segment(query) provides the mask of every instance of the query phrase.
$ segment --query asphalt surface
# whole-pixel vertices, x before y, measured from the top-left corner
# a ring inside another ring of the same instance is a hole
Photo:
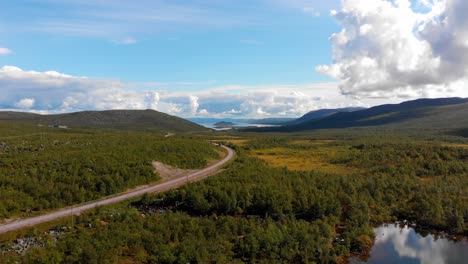
[[[217,173],[221,167],[234,158],[234,150],[225,146],[221,146],[227,150],[228,154],[224,159],[215,164],[191,174],[152,186],[139,189],[121,194],[108,198],[82,205],[61,209],[57,211],[34,217],[19,220],[6,224],[0,226],[0,234],[36,225],[43,223],[53,221],[65,217],[73,215],[78,215],[84,211],[105,205],[113,204],[149,193],[161,192],[176,188],[189,182],[200,180],[213,175]]]

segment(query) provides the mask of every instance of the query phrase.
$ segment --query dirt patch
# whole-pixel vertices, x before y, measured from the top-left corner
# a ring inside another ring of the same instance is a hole
[[[157,161],[153,161],[152,164],[155,169],[155,170],[163,180],[165,179],[176,178],[191,174],[192,173],[198,171],[196,170],[180,169]]]
[[[201,169],[182,169],[165,164],[161,162],[156,161],[152,161],[152,165],[155,169],[155,172],[160,176],[162,180],[172,179],[182,177],[191,174],[200,170]],[[222,158],[226,157],[227,153],[224,149],[216,149],[217,153],[218,153],[220,158]],[[206,166],[210,166],[215,164],[220,161],[218,160],[220,159],[213,159],[208,161]]]

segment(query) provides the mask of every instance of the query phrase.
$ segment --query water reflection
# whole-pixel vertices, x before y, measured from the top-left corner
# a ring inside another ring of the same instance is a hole
[[[423,236],[415,232],[415,230],[406,226],[402,228],[397,225],[387,225],[374,229],[376,236],[375,244],[371,251],[370,258],[365,262],[359,261],[353,258],[350,263],[393,263],[449,264],[468,263],[468,242],[464,241],[458,242],[451,241],[445,238],[437,238],[432,235]]]

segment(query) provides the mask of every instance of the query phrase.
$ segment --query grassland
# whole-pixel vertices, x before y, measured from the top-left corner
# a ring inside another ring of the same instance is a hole
[[[353,173],[359,172],[358,168],[349,167],[339,164],[332,163],[333,160],[341,154],[346,153],[347,149],[347,146],[342,146],[330,145],[325,141],[318,140],[316,141],[302,141],[294,141],[288,146],[280,148],[275,148],[257,149],[250,152],[251,157],[255,157],[267,162],[270,166],[277,167],[285,167],[290,170],[301,171],[317,171],[327,173],[347,175]],[[307,147],[307,149],[297,149],[298,145],[302,148]]]

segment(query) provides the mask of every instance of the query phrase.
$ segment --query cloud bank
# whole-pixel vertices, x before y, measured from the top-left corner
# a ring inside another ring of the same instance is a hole
[[[55,71],[40,72],[32,71],[25,71],[19,68],[11,66],[5,66],[0,68],[0,107],[4,109],[31,109],[49,111],[69,111],[89,109],[134,109],[157,108],[159,98],[157,93],[149,91],[141,92],[124,90],[122,82],[114,80],[108,80],[92,79],[84,77],[77,77],[60,73]]]
[[[366,106],[384,102],[376,100],[361,100],[350,99],[340,94],[335,83],[301,85],[229,86],[215,86],[209,82],[205,84],[213,86],[203,90],[181,89],[181,85],[189,85],[193,83],[173,83],[177,89],[162,89],[158,83],[148,83],[144,84],[130,83],[110,79],[99,79],[73,76],[53,71],[40,72],[23,70],[13,66],[2,66],[0,70],[0,109],[16,110],[49,113],[71,112],[85,110],[130,109],[152,109],[185,117],[207,116],[218,117],[237,117],[299,116],[314,109],[353,106]],[[164,84],[165,88],[172,85]]]
[[[333,47],[333,64],[317,66],[316,70],[338,80],[340,88],[343,94],[358,97],[390,97],[394,96],[403,98],[424,97],[468,96],[468,31],[468,1],[459,0],[342,0],[342,9],[338,11],[332,11],[332,15],[343,27],[342,31],[331,36],[331,40]]]

